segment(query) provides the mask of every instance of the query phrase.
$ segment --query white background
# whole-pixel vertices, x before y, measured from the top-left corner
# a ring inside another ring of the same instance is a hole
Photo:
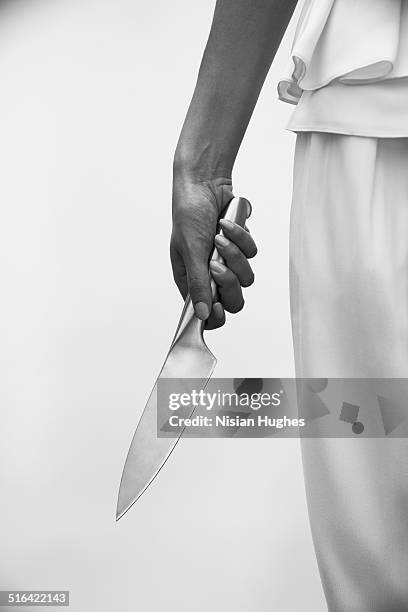
[[[191,93],[215,3],[186,0],[139,2],[135,0],[16,0],[0,3],[0,277],[1,289],[0,334],[1,384],[0,441],[0,576],[2,589],[70,589],[72,611],[209,612],[323,611],[325,607],[309,531],[298,440],[183,440],[154,485],[119,524],[115,523],[116,496],[123,464],[135,426],[168,347],[182,305],[172,280],[168,255],[172,155]],[[256,284],[246,291],[246,310],[229,319],[225,328],[207,335],[208,343],[218,359],[217,377],[276,377],[293,375],[288,286],[288,232],[294,135],[284,130],[291,108],[276,100],[276,84],[289,55],[293,22],[266,83],[241,151],[234,176],[235,192],[250,199],[254,210],[250,226],[260,248],[255,267]]]

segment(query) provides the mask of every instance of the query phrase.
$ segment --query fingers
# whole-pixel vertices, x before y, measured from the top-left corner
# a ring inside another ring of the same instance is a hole
[[[220,327],[225,324],[225,314],[223,306],[220,302],[215,302],[212,306],[212,310],[210,316],[206,322],[205,329],[215,329]]]
[[[191,207],[174,221],[170,253],[174,278],[184,299],[189,292],[198,318],[206,322],[206,329],[212,329],[222,326],[225,321],[225,311],[235,313],[243,309],[244,301],[241,287],[247,287],[253,283],[254,275],[248,260],[256,255],[257,250],[254,240],[247,229],[225,219],[219,220],[223,232],[214,238],[217,221],[215,209],[210,208],[204,216],[201,204],[199,208]],[[208,269],[209,256],[215,242],[218,251],[223,259],[223,263],[212,261]],[[219,301],[212,303],[211,276],[214,280],[218,288]]]
[[[174,278],[184,300],[188,293],[188,286],[186,269],[184,265],[182,256],[177,251],[177,250],[172,243],[170,251]],[[225,324],[225,314],[224,309],[221,303],[217,301],[213,303],[209,318],[206,320],[205,329],[209,330],[219,328]]]
[[[215,243],[218,251],[224,260],[226,265],[237,277],[242,287],[248,287],[254,282],[254,275],[250,265],[246,257],[239,247],[223,235],[218,234],[215,238]]]
[[[220,301],[227,312],[235,313],[239,311],[244,307],[244,300],[241,287],[248,287],[254,282],[254,275],[248,260],[256,255],[257,251],[256,245],[252,237],[246,228],[243,228],[235,223],[222,219],[220,222],[223,232],[215,237],[215,243],[218,251],[225,263],[214,261],[210,261],[210,268],[211,274],[217,286]]]
[[[205,321],[209,316],[212,308],[212,296],[208,263],[209,253],[203,244],[198,241],[194,248],[189,249],[187,254],[184,255],[184,263],[186,268],[186,272],[188,288],[192,302],[194,306],[195,313],[198,318]]]
[[[195,248],[190,248],[184,247],[183,251],[179,250],[174,242],[171,242],[170,249],[170,253],[174,279],[180,292],[185,300],[189,292],[193,304],[196,316],[202,320],[206,320],[210,315],[212,308],[212,297],[209,272],[208,267],[208,254],[204,244],[200,246],[198,240]],[[219,317],[213,317],[212,323],[215,324]]]
[[[225,219],[221,219],[219,223],[226,237],[232,241],[242,251],[246,258],[253,258],[257,253],[257,247],[251,235],[248,231],[237,224]]]
[[[226,311],[233,313],[240,311],[244,305],[244,300],[240,283],[237,276],[228,268],[222,264],[216,261],[210,261],[210,267],[211,273],[214,280],[217,285],[220,301]]]

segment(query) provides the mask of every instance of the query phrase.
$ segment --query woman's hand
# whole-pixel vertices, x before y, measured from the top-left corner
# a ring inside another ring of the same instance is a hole
[[[224,225],[223,230],[230,243],[223,246],[217,238],[217,247],[227,263],[224,267],[211,263],[211,273],[218,286],[221,301],[212,305],[208,266],[220,213],[232,197],[231,174],[239,148],[266,76],[298,0],[217,0],[210,33],[200,67],[195,89],[183,126],[175,153],[175,168],[173,196],[173,231],[171,245],[171,257],[175,280],[183,296],[190,292],[197,316],[207,321],[207,327],[218,327],[224,323],[224,309],[233,313],[243,307],[242,287],[251,283],[253,278],[247,259],[255,254],[256,248],[248,232]]]
[[[195,180],[187,176],[175,176],[173,186],[173,228],[170,249],[174,279],[183,297],[190,293],[196,314],[201,319],[206,321],[206,329],[221,327],[225,321],[225,310],[232,313],[240,311],[244,304],[242,288],[252,284],[254,276],[248,260],[256,254],[256,246],[249,232],[236,224],[224,220],[220,221],[224,236],[216,235],[217,224],[222,211],[233,197],[231,180],[227,178],[220,178],[209,180]],[[210,271],[218,289],[218,301],[213,303],[210,284],[209,259],[215,244],[226,265],[210,262]]]

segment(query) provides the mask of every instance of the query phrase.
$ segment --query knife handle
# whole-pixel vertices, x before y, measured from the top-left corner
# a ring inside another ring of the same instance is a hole
[[[220,218],[229,220],[245,228],[246,219],[251,215],[252,207],[249,201],[242,197],[234,197],[224,210]],[[217,250],[215,246],[211,256],[211,261],[216,261],[220,263],[225,263],[222,257]],[[213,301],[217,301],[217,288],[213,279],[211,277],[211,286]],[[219,233],[223,234],[222,228]]]
[[[244,227],[247,219],[251,215],[252,207],[250,203],[246,198],[240,197],[234,197],[225,208],[220,218],[226,219],[236,223],[242,227]]]

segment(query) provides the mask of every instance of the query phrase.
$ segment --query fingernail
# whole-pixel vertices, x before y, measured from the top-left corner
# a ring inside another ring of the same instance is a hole
[[[225,219],[220,219],[219,223],[220,223],[221,226],[231,229],[233,229],[235,224],[229,220]]]
[[[210,313],[207,304],[203,302],[197,302],[194,306],[195,313],[198,318],[202,320],[206,320],[209,316]]]
[[[213,304],[213,312],[216,317],[216,318],[220,319],[223,317],[224,313],[223,307],[221,303],[219,302],[217,302]]]
[[[224,236],[220,234],[217,234],[215,237],[215,243],[220,246],[223,247],[225,247],[229,245],[230,243],[230,241]]]
[[[210,263],[210,269],[217,273],[221,273],[225,272],[226,268],[226,267],[217,261],[213,260]]]

